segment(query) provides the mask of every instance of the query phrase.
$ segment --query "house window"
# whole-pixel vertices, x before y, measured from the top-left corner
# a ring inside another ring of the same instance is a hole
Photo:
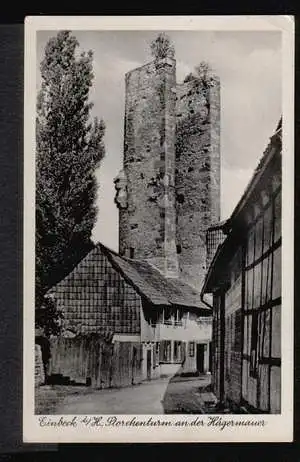
[[[157,341],[155,346],[156,350],[156,354],[158,358],[159,357],[160,345],[159,341],[158,343]]]
[[[181,310],[177,310],[176,312],[176,316],[175,325],[180,326],[184,325],[183,324],[183,320],[182,322],[183,316],[183,311]]]
[[[170,309],[169,308],[165,308],[164,311],[164,324],[171,325],[173,324],[172,313]]]
[[[159,354],[160,350],[159,346],[159,342],[156,342],[153,346],[153,369],[159,365]]]
[[[168,363],[172,362],[171,361],[171,341],[162,341],[161,344],[160,348],[160,352],[161,362]]]
[[[153,368],[154,368],[159,365],[160,347],[160,346],[159,342],[156,342],[153,346]]]
[[[189,342],[189,355],[190,357],[194,357],[195,355],[195,342]]]
[[[186,311],[182,313],[182,325],[185,327],[187,327],[188,313],[188,311],[187,313]]]
[[[258,313],[254,312],[252,316],[252,320],[251,339],[251,346],[250,367],[250,376],[255,377],[257,377],[258,367],[258,356],[257,352],[258,340]]]
[[[156,327],[157,321],[157,317],[155,315],[151,314],[150,313],[149,321],[150,325],[154,328]]]
[[[281,235],[281,194],[278,194],[274,200],[274,242],[277,242]]]
[[[242,257],[241,248],[239,248],[239,249],[235,255],[232,266],[231,275],[231,282],[232,284],[237,280],[241,273],[242,265]]]
[[[181,362],[182,360],[182,342],[180,341],[174,341],[174,349],[173,358],[174,362]]]

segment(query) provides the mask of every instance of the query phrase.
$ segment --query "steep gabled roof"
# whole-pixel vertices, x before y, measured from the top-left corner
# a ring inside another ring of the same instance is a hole
[[[145,261],[138,260],[122,257],[101,244],[96,245],[107,255],[114,267],[120,271],[125,279],[143,296],[155,305],[177,305],[209,311],[208,307],[203,304],[200,300],[200,293],[192,287],[179,279],[167,278],[151,265]]]
[[[200,293],[195,289],[186,283],[178,279],[167,278],[148,262],[144,261],[126,258],[113,251],[99,242],[64,279],[50,290],[49,293],[55,292],[57,287],[62,285],[68,280],[72,281],[72,285],[76,284],[77,275],[84,271],[85,275],[85,283],[84,287],[88,290],[89,280],[94,278],[94,275],[98,273],[95,267],[101,265],[101,259],[104,254],[117,272],[119,272],[128,284],[132,286],[137,293],[153,305],[158,306],[181,306],[200,310],[209,315],[210,309],[200,301]]]

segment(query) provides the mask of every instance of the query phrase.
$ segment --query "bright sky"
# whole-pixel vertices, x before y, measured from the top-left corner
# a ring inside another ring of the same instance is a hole
[[[202,60],[208,61],[221,81],[221,218],[225,219],[229,217],[244,190],[278,123],[281,113],[281,37],[279,32],[254,31],[250,32],[165,31],[174,43],[177,63],[177,81],[180,82]],[[94,52],[94,80],[90,98],[94,103],[93,113],[104,120],[107,126],[105,137],[106,155],[97,174],[99,182],[98,202],[99,212],[97,222],[93,231],[93,238],[118,251],[118,212],[113,200],[114,195],[113,179],[122,167],[124,110],[125,104],[125,73],[151,60],[149,44],[157,35],[158,31],[76,31],[76,36],[82,49],[86,51],[90,49]],[[43,31],[38,33],[37,51],[38,63],[42,59],[45,45],[54,32]],[[40,83],[39,67],[37,73],[37,88]]]

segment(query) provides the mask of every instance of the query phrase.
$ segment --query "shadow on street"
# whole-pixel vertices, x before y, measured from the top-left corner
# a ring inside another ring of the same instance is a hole
[[[202,394],[210,391],[211,378],[210,375],[203,375],[192,377],[183,377],[179,375],[174,375],[169,381],[162,402],[163,408],[165,414],[200,414],[205,413],[205,405],[202,398]]]

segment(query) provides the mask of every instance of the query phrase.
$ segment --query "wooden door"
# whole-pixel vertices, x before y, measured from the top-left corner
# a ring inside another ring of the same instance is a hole
[[[151,350],[147,350],[147,380],[151,380]]]
[[[205,345],[203,344],[197,344],[197,359],[196,357],[197,365],[197,369],[199,373],[204,373],[204,349]]]

